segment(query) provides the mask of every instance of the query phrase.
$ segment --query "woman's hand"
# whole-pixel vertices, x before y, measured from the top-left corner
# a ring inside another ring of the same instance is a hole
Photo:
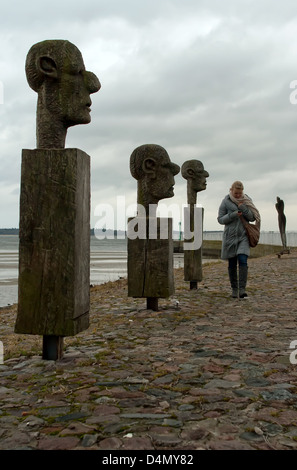
[[[238,204],[238,215],[239,217],[243,214],[242,213],[240,209],[240,206],[243,204]]]

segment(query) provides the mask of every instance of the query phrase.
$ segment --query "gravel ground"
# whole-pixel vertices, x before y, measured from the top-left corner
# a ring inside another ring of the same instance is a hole
[[[248,299],[231,299],[226,264],[223,260],[203,266],[204,280],[198,286],[198,290],[189,290],[189,283],[183,282],[183,269],[175,270],[176,293],[171,299],[159,300],[159,312],[147,311],[145,299],[127,298],[127,280],[91,287],[91,323],[89,329],[72,338],[65,338],[63,359],[56,361],[44,361],[41,357],[41,338],[36,336],[16,335],[13,331],[16,314],[16,306],[0,308],[0,338],[4,346],[4,364],[0,366],[0,449],[87,450],[297,450],[297,368],[294,351],[297,347],[290,348],[291,343],[297,339],[297,287],[296,283],[297,251],[279,258],[275,255],[249,260]]]

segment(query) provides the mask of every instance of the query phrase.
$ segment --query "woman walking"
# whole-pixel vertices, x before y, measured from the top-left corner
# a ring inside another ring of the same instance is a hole
[[[251,198],[244,193],[244,187],[241,181],[235,181],[231,186],[229,194],[223,199],[219,208],[218,217],[218,221],[221,225],[225,225],[223,236],[221,256],[222,259],[228,260],[228,270],[229,278],[232,290],[232,298],[242,298],[247,297],[246,288],[248,272],[248,257],[250,254],[250,248],[248,238],[243,224],[240,217],[242,215],[247,221],[251,222],[256,221],[260,223],[260,216],[259,212],[252,202]]]

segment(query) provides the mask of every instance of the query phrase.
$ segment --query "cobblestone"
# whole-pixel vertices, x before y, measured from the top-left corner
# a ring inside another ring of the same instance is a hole
[[[41,360],[41,338],[14,334],[13,330],[16,314],[16,306],[0,309],[1,340],[4,345],[4,364],[0,366],[0,449],[78,450],[197,450],[297,450],[297,365],[290,362],[291,342],[297,339],[297,288],[296,284],[297,254],[294,250],[280,258],[274,255],[249,260],[248,296],[245,300],[231,299],[226,263],[219,261],[203,266],[203,280],[196,290],[189,290],[189,283],[183,282],[183,270],[175,270],[176,293],[171,299],[159,300],[160,311],[154,312],[145,308],[145,300],[128,298],[126,279],[91,288],[91,323],[89,329],[72,338],[65,338],[63,359],[55,362]]]

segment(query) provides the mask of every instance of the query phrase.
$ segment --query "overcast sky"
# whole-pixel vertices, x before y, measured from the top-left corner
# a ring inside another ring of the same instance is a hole
[[[297,230],[297,114],[296,94],[290,85],[297,77],[297,0],[146,0],[52,0],[48,2],[27,0],[1,3],[0,99],[3,90],[3,102],[0,106],[0,227],[18,227],[21,154],[22,148],[35,148],[35,122],[37,95],[27,84],[24,67],[27,52],[34,43],[47,39],[67,39],[80,49],[87,69],[95,73],[102,84],[101,90],[92,96],[91,124],[72,127],[68,131],[65,147],[78,147],[91,155],[92,192],[92,227],[99,219],[93,214],[98,204],[110,204],[115,210],[119,199],[127,207],[136,201],[136,183],[129,171],[129,156],[138,145],[148,143],[159,144],[167,150],[172,161],[180,165],[189,158],[201,160],[209,174],[207,190],[198,193],[198,202],[205,208],[204,230],[222,230],[217,221],[218,207],[235,179],[243,181],[246,193],[251,197],[261,213],[263,230],[279,230],[275,205],[277,195],[284,200],[288,231]],[[162,202],[182,208],[186,201],[186,182],[179,173],[175,178],[175,197]]]

